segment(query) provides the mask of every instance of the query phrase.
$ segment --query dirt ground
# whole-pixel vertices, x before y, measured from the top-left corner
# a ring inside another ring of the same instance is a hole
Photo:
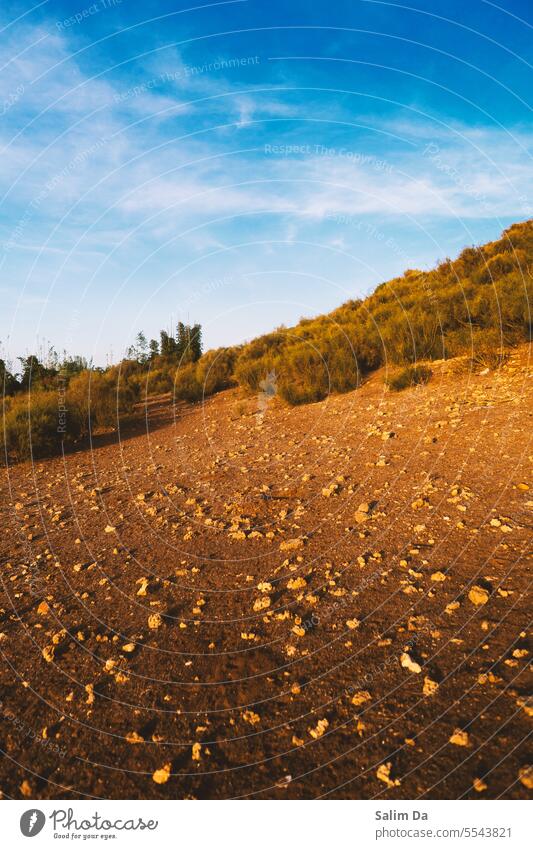
[[[528,348],[521,348],[499,372],[461,371],[457,364],[435,364],[432,382],[397,394],[386,390],[381,372],[355,392],[301,408],[284,408],[272,391],[252,400],[232,389],[191,408],[156,399],[139,426],[95,438],[91,447],[54,459],[0,469],[1,521],[1,735],[0,788],[5,798],[392,798],[525,798],[533,786],[533,756],[528,745],[532,719],[530,600],[532,373]]]

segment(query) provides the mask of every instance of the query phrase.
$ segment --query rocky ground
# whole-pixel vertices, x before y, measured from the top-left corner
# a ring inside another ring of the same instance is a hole
[[[233,389],[196,406],[174,408],[164,399],[153,403],[142,427],[95,438],[92,447],[58,458],[1,470],[1,738],[0,787],[5,798],[517,798],[526,797],[533,786],[533,760],[528,745],[532,719],[530,597],[532,372],[525,347],[497,372],[467,371],[457,363],[435,365],[432,383],[400,393],[388,392],[379,373],[356,392],[290,411],[275,398],[244,399]]]

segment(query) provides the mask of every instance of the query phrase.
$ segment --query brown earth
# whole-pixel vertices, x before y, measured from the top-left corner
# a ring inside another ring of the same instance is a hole
[[[152,403],[145,423],[135,431],[95,438],[92,449],[1,471],[1,738],[0,787],[5,798],[316,798],[523,798],[533,784],[528,747],[533,703],[528,675],[531,653],[528,543],[531,537],[532,382],[528,348],[522,348],[498,372],[457,374],[457,364],[436,364],[432,383],[400,393],[388,392],[379,373],[356,392],[302,408],[286,409],[275,398],[243,399],[235,389],[193,407],[174,408],[167,402]]]

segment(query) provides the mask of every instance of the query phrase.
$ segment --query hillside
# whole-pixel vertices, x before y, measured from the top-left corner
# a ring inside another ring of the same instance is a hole
[[[22,358],[23,372],[18,380],[0,359],[0,380],[4,387],[3,429],[0,433],[0,446],[11,461],[60,453],[102,429],[117,428],[158,394],[171,393],[174,401],[198,402],[235,384],[251,396],[264,391],[264,380],[276,383],[266,388],[291,406],[320,401],[333,394],[351,391],[378,369],[386,366],[389,377],[400,386],[431,379],[431,367],[425,364],[420,372],[410,370],[421,363],[467,355],[473,365],[493,366],[505,359],[508,350],[531,339],[531,304],[533,300],[533,220],[510,226],[497,241],[465,249],[455,261],[445,260],[430,272],[407,270],[403,276],[381,284],[367,299],[348,302],[328,315],[302,320],[293,328],[281,328],[244,345],[201,352],[201,325],[178,325],[177,340],[162,330],[160,343],[143,339],[141,348],[131,347],[121,362],[104,370],[89,368],[83,357],[66,357],[62,363],[43,364],[35,355]],[[58,430],[58,393],[66,410]]]
[[[503,232],[500,239],[482,246],[465,249],[455,261],[448,259],[429,272],[408,270],[400,277],[381,284],[367,299],[349,302],[328,315],[302,321],[294,328],[280,330],[253,341],[238,354],[235,371],[239,383],[256,392],[264,374],[274,369],[279,373],[279,393],[287,402],[294,404],[323,400],[330,392],[345,392],[356,388],[363,377],[383,365],[395,366],[468,354],[478,361],[494,357],[501,349],[531,339],[531,305],[533,301],[533,224],[532,220],[514,225]]]
[[[407,798],[524,798],[533,784],[533,756],[526,749],[533,711],[528,668],[531,659],[530,592],[532,377],[529,346],[521,344],[497,370],[464,360],[434,360],[432,381],[396,394],[386,388],[384,369],[368,374],[358,390],[290,409],[279,399],[273,376],[248,399],[233,388],[194,406],[152,398],[146,420],[121,432],[95,437],[90,450],[74,450],[63,457],[9,467],[1,472],[2,648],[2,793],[11,798]],[[402,287],[404,307],[419,276],[407,276],[378,290],[365,305],[348,305],[332,315],[339,324],[366,309],[385,310]],[[490,268],[512,261],[505,238],[491,247]],[[495,288],[479,279],[469,305],[489,303]],[[530,261],[531,225],[519,226],[520,245]],[[326,319],[300,325],[298,333],[316,333]],[[500,275],[500,288],[518,272]]]

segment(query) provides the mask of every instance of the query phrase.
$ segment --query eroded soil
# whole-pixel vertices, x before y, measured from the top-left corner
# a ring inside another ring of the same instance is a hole
[[[499,372],[455,374],[449,365],[437,364],[431,384],[398,393],[387,392],[380,373],[356,392],[290,411],[274,399],[243,399],[235,389],[193,407],[174,408],[162,398],[137,430],[95,439],[91,449],[1,471],[1,740],[0,786],[5,798],[342,798],[524,798],[533,784],[528,738],[532,722],[530,598],[532,380],[527,348],[521,350]]]

